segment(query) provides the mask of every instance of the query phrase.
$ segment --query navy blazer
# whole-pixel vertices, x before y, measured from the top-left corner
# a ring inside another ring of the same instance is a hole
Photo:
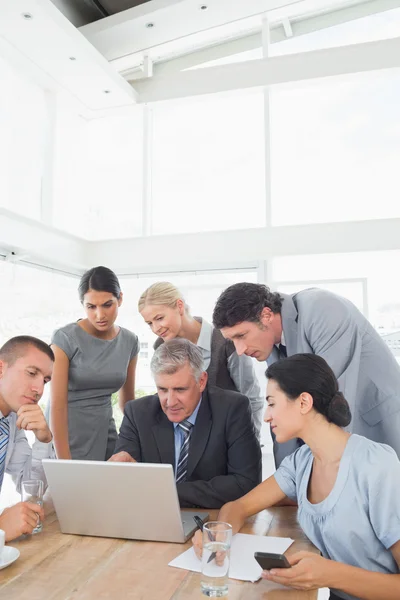
[[[191,435],[186,481],[177,485],[178,496],[182,507],[220,508],[225,503],[238,499],[256,486],[261,480],[261,450],[253,427],[250,404],[248,398],[240,393],[207,386],[202,395],[202,400]],[[138,462],[171,464],[175,469],[175,450],[174,427],[161,408],[158,394],[127,402],[115,452],[126,451]]]

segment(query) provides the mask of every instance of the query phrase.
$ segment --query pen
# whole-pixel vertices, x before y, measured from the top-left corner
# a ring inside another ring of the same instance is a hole
[[[193,517],[196,524],[201,531],[203,531],[204,525],[204,523],[200,517],[196,516]],[[216,552],[212,552],[210,556],[207,561],[207,563],[210,563],[216,556]],[[214,541],[213,537],[210,531],[208,534],[210,541]]]

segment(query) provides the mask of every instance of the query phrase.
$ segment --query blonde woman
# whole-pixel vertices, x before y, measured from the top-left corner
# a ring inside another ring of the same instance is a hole
[[[201,317],[192,317],[188,307],[181,293],[173,284],[166,282],[158,282],[149,287],[141,296],[138,303],[138,309],[147,324],[158,337],[154,345],[155,349],[166,340],[170,340],[178,337],[187,339],[201,348],[208,379],[210,385],[229,390],[235,390],[247,396],[250,401],[255,429],[259,435],[263,416],[264,402],[253,366],[251,358],[244,355],[239,357],[236,352],[232,342],[225,339],[219,331]]]

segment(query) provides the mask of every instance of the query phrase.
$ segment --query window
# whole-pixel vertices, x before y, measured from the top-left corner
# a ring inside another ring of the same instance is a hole
[[[400,8],[386,11],[330,27],[327,27],[318,31],[289,39],[277,43],[271,44],[270,56],[277,56],[286,54],[299,53],[314,50],[393,38],[400,36]]]
[[[274,258],[272,262],[273,281],[297,282],[302,279],[307,281],[334,279],[364,279],[366,283],[368,311],[369,320],[386,342],[400,340],[400,281],[396,275],[400,258],[400,250],[395,251],[340,254],[314,255]],[[340,289],[332,290],[347,297],[354,302],[357,298],[354,294],[355,289],[343,284]],[[400,353],[397,349],[396,357],[400,364]],[[318,287],[328,287],[322,283]],[[301,288],[296,286],[293,292]],[[280,290],[278,282],[276,289]]]
[[[49,344],[52,333],[55,329],[75,320],[81,316],[81,307],[77,292],[78,282],[76,278],[50,271],[0,261],[0,276],[2,283],[2,302],[0,318],[0,347],[11,337],[19,335],[30,335],[40,338]],[[0,505],[0,509],[15,502],[20,501],[20,495],[16,493],[10,476],[6,474],[3,482]],[[46,384],[40,406],[45,406],[49,398],[50,386]],[[33,443],[33,432],[28,432],[29,441]]]
[[[362,77],[332,78],[328,81],[304,84],[294,89],[272,89],[271,94],[271,171],[272,219],[273,225],[293,225],[307,223],[344,221],[400,217],[400,204],[398,200],[397,179],[400,142],[400,128],[396,125],[400,120],[400,70],[389,71],[369,73]]]
[[[2,296],[2,307],[0,321],[0,346],[10,338],[19,335],[31,335],[50,343],[52,333],[55,329],[78,319],[82,317],[82,308],[78,296],[78,279],[73,277],[46,270],[0,261],[0,274],[3,290],[7,290]],[[42,401],[43,406],[47,401],[50,387],[46,386]]]
[[[182,103],[167,103],[154,109],[154,140],[152,170],[153,215],[152,230],[153,234],[166,234],[261,227],[265,225],[264,134],[264,115],[263,92],[204,99]]]
[[[92,240],[132,237],[142,234],[143,134],[143,117],[141,107],[135,107],[123,114],[86,121],[63,106],[57,126],[57,158],[56,162],[54,222],[57,227],[84,238]]]
[[[275,288],[282,293],[291,294],[305,289],[314,288],[320,288],[329,291],[347,298],[366,316],[368,317],[368,306],[366,300],[368,292],[367,284],[367,280],[359,279],[342,279],[344,280],[328,281],[324,280],[314,281],[286,283],[275,282]]]
[[[41,186],[43,170],[44,149],[47,113],[44,92],[39,88],[20,75],[9,65],[0,58],[0,76],[2,87],[0,98],[0,206],[34,219],[41,219]]]
[[[0,275],[2,283],[2,307],[0,321],[0,346],[10,338],[19,335],[30,335],[41,338],[49,344],[52,333],[55,329],[81,317],[81,307],[78,296],[78,279],[52,271],[0,261]]]
[[[252,60],[259,59],[263,58],[263,52],[261,47],[254,49],[216,59],[191,67],[186,70],[192,70],[200,68],[206,68],[214,66],[218,66],[228,64],[244,62]]]

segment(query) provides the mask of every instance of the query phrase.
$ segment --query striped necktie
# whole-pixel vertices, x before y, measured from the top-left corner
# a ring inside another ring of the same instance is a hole
[[[5,471],[5,463],[9,438],[9,434],[10,430],[8,419],[4,417],[0,419],[0,490],[1,488],[3,479]]]
[[[287,351],[286,346],[280,343],[279,346],[280,359],[283,358],[287,357]]]
[[[184,420],[177,425],[180,427],[184,437],[179,456],[176,473],[176,483],[180,483],[186,481],[187,468],[191,431],[193,424],[186,420]]]

